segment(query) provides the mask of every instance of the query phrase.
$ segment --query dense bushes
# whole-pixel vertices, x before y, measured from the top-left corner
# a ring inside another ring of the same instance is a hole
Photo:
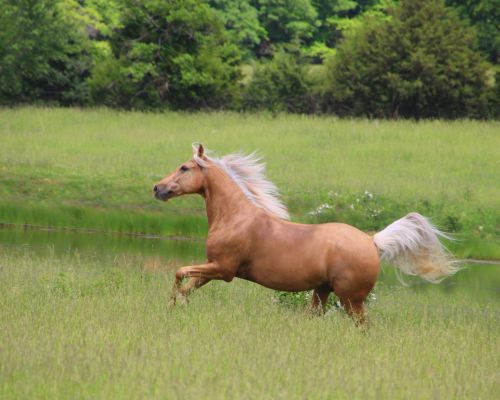
[[[167,2],[155,0],[138,2],[131,0],[125,3],[126,7],[123,13],[121,26],[114,34],[111,41],[112,53],[96,66],[90,84],[94,100],[112,106],[131,108],[141,108],[165,106],[173,108],[216,108],[229,106],[236,91],[236,86],[240,75],[238,66],[240,55],[237,47],[227,39],[222,24],[214,10],[200,0],[176,0]]]
[[[480,49],[488,58],[492,63],[498,63],[500,56],[500,5],[498,0],[446,0],[446,4],[452,6],[457,9],[461,17],[469,21],[472,26],[476,29],[478,36],[478,45]]]
[[[295,113],[308,113],[315,112],[317,108],[317,102],[313,94],[313,81],[309,76],[307,70],[308,66],[300,63],[300,57],[291,55],[282,51],[275,54],[272,60],[266,63],[262,63],[255,68],[254,74],[250,82],[244,91],[243,102],[243,108],[247,110],[266,110],[274,112],[278,112],[283,111]]]
[[[341,115],[365,115],[377,117],[448,117],[498,117],[500,84],[495,77],[495,64],[498,59],[498,35],[494,35],[498,20],[492,0],[482,0],[478,3],[446,0],[455,10],[445,6],[442,0],[404,0],[391,12],[386,11],[397,0],[170,0],[0,0],[0,105],[39,102],[64,105],[102,105],[131,109],[232,109],[282,111],[298,113],[326,112]],[[470,21],[480,34],[477,45],[475,30],[463,21]]]
[[[8,104],[41,101],[66,105],[86,103],[88,96],[88,91],[85,80],[89,73],[91,62],[89,51],[89,42],[85,30],[84,15],[77,13],[78,3],[74,1],[44,0],[0,0],[0,89],[0,104]]]
[[[380,117],[413,117],[417,118],[440,117],[452,118],[461,117],[480,117],[488,114],[488,97],[493,85],[488,84],[488,67],[475,50],[475,32],[459,19],[452,11],[447,9],[441,0],[403,0],[401,7],[394,10],[393,17],[389,22],[368,21],[367,25],[356,32],[344,42],[330,66],[331,71],[328,97],[330,110],[343,115],[368,115]]]

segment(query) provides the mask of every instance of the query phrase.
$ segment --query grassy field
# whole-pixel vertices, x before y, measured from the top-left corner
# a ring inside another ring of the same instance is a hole
[[[113,231],[203,236],[206,230],[203,202],[198,198],[182,198],[165,205],[153,200],[151,192],[152,185],[191,155],[190,142],[200,141],[221,155],[230,152],[259,150],[267,163],[269,176],[279,187],[294,219],[307,222],[344,221],[370,231],[378,230],[408,212],[415,210],[429,216],[444,229],[458,234],[461,241],[452,246],[463,257],[500,258],[500,164],[498,153],[500,146],[500,123],[472,121],[391,121],[345,120],[323,117],[245,115],[228,113],[196,114],[171,113],[153,114],[99,110],[22,108],[0,110],[0,222],[92,228]]]
[[[500,336],[499,297],[472,295],[465,291],[444,292],[435,287],[424,286],[426,290],[379,285],[376,290],[377,300],[369,304],[369,328],[359,329],[339,310],[322,317],[313,316],[300,307],[292,308],[273,302],[273,292],[256,285],[237,280],[230,284],[213,282],[194,294],[189,305],[168,311],[166,304],[173,276],[169,268],[147,257],[71,255],[38,256],[29,251],[14,251],[0,248],[0,398],[52,399],[56,398],[103,399],[117,398],[292,399],[495,399],[500,391]]]
[[[188,306],[166,309],[175,267],[203,259],[203,242],[144,240],[107,236],[1,229],[0,234],[0,398],[69,398],[338,399],[495,399],[500,391],[500,307],[498,270],[471,267],[438,286],[415,284],[408,288],[396,284],[392,269],[385,269],[368,308],[369,326],[359,330],[342,311],[333,309],[323,317],[310,314],[301,302],[302,297],[279,297],[276,292],[237,279],[231,283],[213,282],[194,294]],[[151,114],[95,110],[23,108],[0,110],[0,223],[83,228],[111,231],[204,236],[207,227],[201,198],[179,198],[165,205],[151,198],[152,185],[191,155],[190,143],[201,141],[221,155],[230,152],[259,150],[268,164],[268,176],[279,186],[295,220],[311,222],[344,221],[373,232],[408,212],[418,210],[461,239],[452,245],[459,256],[500,258],[500,160],[500,122],[454,121],[375,121],[293,116],[243,115],[227,113],[203,114]]]

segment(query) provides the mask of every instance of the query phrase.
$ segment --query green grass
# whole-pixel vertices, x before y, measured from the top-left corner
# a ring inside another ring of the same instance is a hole
[[[236,151],[260,151],[268,165],[268,176],[278,185],[295,220],[308,222],[345,221],[366,230],[377,230],[410,211],[418,211],[433,218],[434,222],[463,239],[455,248],[462,254],[478,257],[500,258],[500,165],[498,159],[500,144],[500,122],[462,121],[392,121],[342,120],[329,117],[252,115],[228,113],[195,114],[173,113],[155,114],[101,110],[21,108],[0,110],[0,222],[93,228],[111,231],[203,236],[206,231],[203,201],[194,197],[177,199],[165,205],[152,199],[152,185],[191,155],[190,142],[200,141],[220,155]],[[321,215],[311,216],[311,212],[326,202],[333,207]],[[352,203],[366,192],[373,194],[374,201]],[[338,193],[352,202],[342,201],[333,194]]]
[[[237,280],[229,284],[214,281],[194,294],[189,305],[168,311],[166,304],[173,276],[168,267],[144,257],[119,255],[100,257],[78,254],[40,257],[30,251],[0,249],[0,398],[52,399],[56,398],[107,399],[113,398],[296,399],[387,399],[492,399],[498,396],[500,360],[498,356],[500,320],[498,296],[474,296],[465,291],[442,291],[426,285],[424,290],[378,285],[376,299],[369,307],[369,328],[359,330],[340,310],[321,317],[312,316],[302,308],[292,308],[273,302],[273,292],[251,283]]]
[[[369,304],[369,328],[360,330],[339,310],[319,318],[305,311],[302,294],[277,300],[277,293],[238,279],[231,283],[213,282],[194,294],[188,307],[166,308],[175,266],[201,261],[203,243],[122,240],[115,237],[3,229],[0,238],[0,398],[145,398],[318,399],[385,398],[494,399],[500,391],[498,272],[486,273],[484,267],[471,267],[437,287],[414,283],[409,289],[395,284],[391,269],[386,269],[376,289],[376,300]],[[87,228],[109,231],[204,235],[207,227],[201,198],[181,198],[165,204],[152,200],[151,185],[190,156],[190,142],[201,141],[219,153],[260,150],[268,164],[268,175],[279,186],[295,220],[311,222],[346,221],[371,232],[410,211],[418,210],[449,231],[455,232],[460,240],[450,245],[458,256],[500,258],[500,165],[498,160],[500,122],[455,121],[375,121],[293,116],[244,115],[228,113],[200,114],[167,113],[163,114],[128,113],[104,110],[22,108],[0,110],[0,222]],[[323,203],[330,207],[315,213]],[[473,280],[473,272],[483,278]]]

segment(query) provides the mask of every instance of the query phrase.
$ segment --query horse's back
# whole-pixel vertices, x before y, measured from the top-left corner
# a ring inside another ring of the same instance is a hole
[[[336,251],[346,257],[346,253],[355,253],[354,256],[358,256],[362,255],[367,257],[378,256],[376,247],[371,236],[355,227],[344,223],[328,223],[317,225],[322,234],[326,240],[335,245]]]

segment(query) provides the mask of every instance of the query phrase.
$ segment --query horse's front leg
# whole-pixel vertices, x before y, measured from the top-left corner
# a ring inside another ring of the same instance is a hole
[[[219,279],[228,280],[228,276],[227,272],[223,271],[217,263],[211,262],[211,263],[189,266],[180,268],[176,273],[175,281],[172,292],[170,305],[175,305],[176,303],[177,295],[179,294],[185,298],[191,290],[198,288],[207,283],[213,279]],[[189,282],[183,287],[181,287],[182,280],[187,277],[191,278]]]
[[[197,289],[209,282],[210,282],[211,279],[206,278],[192,277],[188,282],[188,283],[181,287],[180,287],[179,291],[182,296],[186,296],[187,297],[190,293],[196,289]]]

